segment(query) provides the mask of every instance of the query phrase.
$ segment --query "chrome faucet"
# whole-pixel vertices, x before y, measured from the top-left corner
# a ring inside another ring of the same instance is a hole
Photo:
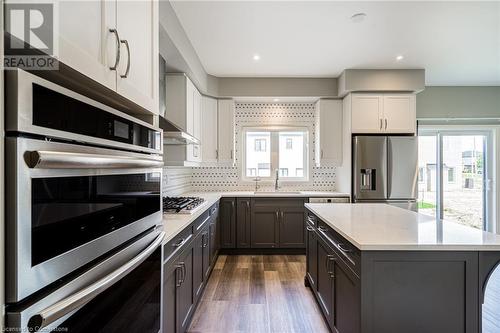
[[[278,191],[280,187],[279,184],[279,169],[276,169],[275,187],[275,191]]]

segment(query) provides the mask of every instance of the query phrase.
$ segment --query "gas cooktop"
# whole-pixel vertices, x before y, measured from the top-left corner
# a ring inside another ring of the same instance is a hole
[[[199,197],[163,197],[163,209],[164,213],[175,214],[191,214],[199,210],[206,203],[204,199]]]

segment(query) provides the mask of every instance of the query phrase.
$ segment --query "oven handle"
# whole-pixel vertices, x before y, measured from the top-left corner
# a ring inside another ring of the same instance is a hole
[[[30,160],[28,164],[30,168],[53,169],[90,169],[113,168],[151,167],[158,167],[163,166],[163,161],[159,159],[143,157],[144,158],[97,154],[78,153],[49,151],[34,151],[30,153]]]
[[[157,248],[162,242],[165,232],[161,232],[155,240],[145,249],[135,257],[124,265],[97,281],[93,284],[66,298],[50,306],[31,317],[28,323],[29,332],[35,332],[61,318],[71,312],[86,304],[110,287],[146,260]]]

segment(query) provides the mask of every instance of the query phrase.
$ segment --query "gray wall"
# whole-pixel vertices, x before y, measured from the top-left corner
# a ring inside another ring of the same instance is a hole
[[[500,118],[500,86],[482,87],[444,87],[433,86],[424,88],[425,90],[417,94],[417,118]]]
[[[232,78],[218,77],[218,88],[219,96],[224,97],[335,97],[337,94],[337,78]]]

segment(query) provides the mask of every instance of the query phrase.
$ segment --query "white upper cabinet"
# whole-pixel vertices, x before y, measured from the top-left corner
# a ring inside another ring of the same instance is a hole
[[[225,163],[234,164],[235,156],[235,105],[233,100],[219,100],[218,103],[218,162]]]
[[[416,133],[416,96],[412,94],[410,95],[406,94],[402,95],[384,95],[383,103],[384,107],[384,130],[388,133]]]
[[[353,93],[352,100],[352,129],[353,133],[379,133],[383,127],[383,97],[380,95],[365,94],[355,95]]]
[[[187,133],[201,141],[202,137],[201,129],[202,125],[201,121],[202,113],[202,96],[196,87],[186,75],[182,74],[168,74],[166,78],[166,103],[165,118],[175,124]],[[166,160],[166,164],[171,165],[176,165],[197,166],[202,160],[202,146],[198,145],[188,144],[189,145],[172,146],[164,145],[164,154],[167,155]]]
[[[117,0],[117,12],[116,10],[117,30],[121,39],[120,46],[120,63],[117,72],[117,91],[122,95],[133,101],[143,107],[158,114],[158,50],[159,38],[158,1],[152,0]]]
[[[187,133],[198,139],[201,139],[201,95],[197,89],[185,74],[168,74],[166,78],[166,105],[165,118],[177,125]]]
[[[352,94],[351,114],[352,118],[352,133],[359,134],[368,133],[398,133],[405,134],[409,133],[413,134],[416,130],[416,99],[414,94]]]
[[[342,100],[333,100],[321,99],[316,104],[316,114],[315,137],[315,160],[316,166],[327,165],[338,166],[342,165],[342,149],[343,119]]]
[[[213,163],[217,162],[218,156],[217,157],[218,147],[218,119],[217,100],[213,98],[204,96],[202,98],[201,118],[201,122],[203,125],[201,129],[202,154],[202,161],[205,163]]]
[[[59,60],[69,66],[112,90],[116,90],[116,71],[110,69],[117,63],[117,50],[119,42],[114,33],[109,30],[116,28],[116,1],[75,1],[65,0],[58,1],[59,9],[59,27],[58,31],[59,49]]]
[[[136,0],[132,1],[122,0],[106,0],[84,1],[59,0],[59,60],[78,71],[153,113],[158,114],[159,110],[158,93],[158,46],[159,42],[158,27],[158,1],[152,0]]]

